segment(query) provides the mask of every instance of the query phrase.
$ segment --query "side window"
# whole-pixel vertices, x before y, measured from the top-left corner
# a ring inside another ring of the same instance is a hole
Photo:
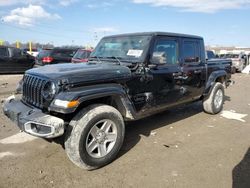
[[[196,41],[184,41],[183,48],[183,54],[184,62],[188,63],[193,62],[199,62],[200,60],[200,52],[199,43]]]
[[[54,51],[53,55],[56,57],[66,58],[73,57],[76,52],[75,50],[57,50],[59,51]]]
[[[155,44],[153,50],[153,57],[156,54],[160,56],[166,64],[171,64],[173,65],[177,63],[178,55],[177,50],[178,52],[178,45],[177,41],[169,39],[158,39]]]
[[[7,49],[5,48],[0,48],[0,55],[1,57],[5,57],[8,56]]]

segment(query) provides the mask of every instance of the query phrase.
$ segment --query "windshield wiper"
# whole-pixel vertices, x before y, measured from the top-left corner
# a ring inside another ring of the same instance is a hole
[[[120,57],[112,56],[107,56],[109,57],[105,57],[103,58],[113,59],[117,60],[117,61],[119,64],[120,66],[122,62],[120,60],[121,58]]]
[[[88,59],[91,60],[92,58],[97,59],[99,63],[103,63],[102,62],[98,56],[93,56]]]

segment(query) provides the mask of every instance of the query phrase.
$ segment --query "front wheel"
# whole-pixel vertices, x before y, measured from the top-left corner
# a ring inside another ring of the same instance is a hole
[[[231,74],[235,74],[237,71],[236,67],[233,66],[231,69]]]
[[[112,107],[107,105],[93,105],[79,112],[73,119],[70,123],[68,132],[66,137],[65,144],[65,148],[68,156],[73,163],[80,167],[88,170],[92,170],[103,166],[113,161],[118,153],[123,143],[124,138],[125,130],[123,119],[119,111]]]
[[[220,112],[222,110],[224,101],[224,87],[221,83],[217,82],[214,86],[208,98],[203,101],[203,107],[204,111],[210,114],[216,114]]]

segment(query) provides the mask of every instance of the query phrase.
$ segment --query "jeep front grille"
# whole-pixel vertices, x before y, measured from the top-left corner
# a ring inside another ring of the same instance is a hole
[[[26,74],[23,79],[23,95],[22,97],[23,101],[27,103],[37,107],[39,108],[43,108],[44,100],[42,95],[42,91],[44,87],[45,83],[46,85],[46,80],[39,77],[34,76],[32,75],[28,75]]]

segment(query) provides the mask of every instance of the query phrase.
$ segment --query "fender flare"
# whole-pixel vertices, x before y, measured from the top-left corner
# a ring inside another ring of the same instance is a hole
[[[204,97],[208,97],[211,92],[213,87],[214,87],[215,84],[217,79],[220,78],[222,78],[222,76],[225,80],[226,82],[227,76],[227,72],[224,70],[220,70],[212,72],[207,80],[207,81],[203,94]]]
[[[59,93],[52,102],[49,108],[49,111],[58,112],[58,113],[67,114],[74,113],[78,107],[78,106],[90,100],[102,98],[107,97],[112,97],[116,104],[118,109],[123,116],[127,119],[135,119],[135,111],[134,107],[127,94],[124,87],[122,85],[118,84],[98,84],[100,85],[89,86],[85,86],[77,88],[72,89],[68,91],[62,92]],[[65,109],[65,108],[55,106],[54,102],[57,98],[63,101],[69,101],[78,100],[80,103],[77,107]]]

